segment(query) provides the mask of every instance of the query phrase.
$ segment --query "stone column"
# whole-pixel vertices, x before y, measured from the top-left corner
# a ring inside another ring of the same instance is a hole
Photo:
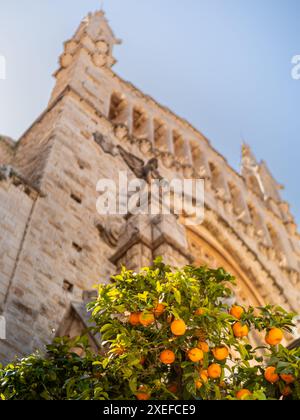
[[[188,252],[188,243],[184,226],[181,225],[175,215],[160,215],[156,216],[146,215],[136,215],[129,218],[123,232],[120,236],[118,248],[114,255],[110,259],[119,269],[122,265],[131,270],[137,271],[143,267],[151,265],[153,261],[156,257],[162,256],[165,263],[175,266],[182,266],[192,263],[192,258]]]
[[[133,104],[129,102],[128,104],[127,113],[127,124],[130,136],[133,132]]]
[[[193,165],[193,161],[191,149],[189,142],[185,138],[184,143],[184,150],[185,154],[186,162],[188,165]]]
[[[173,130],[170,128],[168,128],[167,131],[167,136],[166,134],[167,142],[167,147],[169,152],[173,154],[174,154],[175,150],[174,147],[173,134]]]
[[[189,247],[186,234],[186,230],[184,226],[180,224],[176,216],[172,214],[168,215],[159,215],[153,218],[152,223],[152,231],[153,239],[152,246],[154,259],[157,257],[162,256],[165,263],[176,266],[184,266],[193,262],[193,258],[188,251]]]
[[[152,117],[150,115],[148,123],[148,138],[152,145],[155,146],[155,142],[154,127],[154,121]]]
[[[151,218],[147,215],[135,215],[129,217],[123,231],[121,232],[117,250],[110,260],[114,264],[115,264],[119,270],[123,264],[128,269],[137,271],[144,266],[151,265],[153,259],[152,248],[152,233]]]

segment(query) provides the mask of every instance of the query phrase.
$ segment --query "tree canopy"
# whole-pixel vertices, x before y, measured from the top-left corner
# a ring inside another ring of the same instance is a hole
[[[227,306],[235,286],[235,279],[222,269],[213,270],[206,267],[196,267],[188,266],[180,270],[174,270],[164,264],[161,259],[157,259],[151,267],[145,267],[138,273],[122,269],[121,273],[113,277],[110,283],[98,286],[98,299],[88,305],[93,325],[88,333],[100,333],[102,342],[98,353],[90,349],[87,335],[75,338],[61,337],[47,347],[46,353],[37,353],[16,361],[0,369],[0,395],[3,400],[150,400],[237,400],[300,399],[300,349],[289,350],[283,346],[284,334],[292,334],[294,315],[277,306],[269,306],[256,308],[240,306],[238,302],[233,306]]]

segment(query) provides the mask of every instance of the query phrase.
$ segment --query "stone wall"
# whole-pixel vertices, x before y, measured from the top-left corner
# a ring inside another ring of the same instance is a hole
[[[12,278],[20,250],[22,246],[22,242],[26,231],[27,223],[30,217],[34,202],[34,198],[26,193],[21,187],[14,184],[12,179],[2,179],[0,182],[0,245],[1,252],[0,257],[0,310],[3,310],[5,299],[9,290],[10,282]]]

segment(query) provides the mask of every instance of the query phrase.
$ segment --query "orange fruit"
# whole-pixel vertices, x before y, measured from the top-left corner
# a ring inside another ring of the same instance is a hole
[[[203,384],[203,382],[199,379],[195,381],[196,389],[198,390],[202,388]]]
[[[143,366],[146,362],[146,358],[143,356],[140,360],[140,364]]]
[[[168,391],[174,394],[176,394],[178,390],[178,387],[176,383],[172,384],[171,384],[167,387]]]
[[[243,325],[242,323],[238,322],[234,324],[233,328],[233,332],[236,338],[242,338],[247,337],[249,333],[249,329],[247,325]]]
[[[224,361],[229,355],[229,350],[225,347],[218,347],[214,349],[213,348],[212,352],[215,359],[219,361]]]
[[[274,328],[269,331],[268,332],[265,339],[266,343],[272,346],[275,346],[281,343],[284,337],[282,330],[277,328]]]
[[[280,376],[283,381],[287,384],[289,385],[290,384],[294,383],[296,379],[292,374],[281,374]]]
[[[199,340],[197,347],[198,345],[198,348],[202,350],[205,353],[209,353],[209,346],[206,342],[200,341]]]
[[[274,384],[279,381],[279,376],[276,372],[276,368],[274,367],[268,367],[265,371],[265,372],[264,376],[267,381],[273,384]]]
[[[290,387],[288,386],[287,386],[283,389],[282,394],[284,397],[287,397],[292,394],[292,391]]]
[[[187,327],[184,321],[182,320],[174,320],[171,325],[171,329],[172,333],[176,336],[181,336],[185,335],[187,328]]]
[[[195,315],[200,316],[206,315],[204,314],[208,311],[204,308],[200,308],[195,311]]]
[[[164,314],[164,313],[166,309],[166,305],[162,303],[158,303],[154,309],[154,314],[156,318],[157,316],[157,318]]]
[[[204,371],[200,371],[200,379],[196,380],[195,383],[197,389],[198,389],[202,388],[203,384],[207,383],[208,381],[208,371],[206,370],[202,370]]]
[[[220,365],[218,364],[211,364],[208,368],[208,370],[207,370],[209,378],[213,379],[217,379],[221,377],[222,373],[222,369]]]
[[[140,313],[131,313],[129,318],[129,322],[132,326],[136,326],[140,325]]]
[[[151,325],[155,322],[155,318],[153,314],[151,313],[144,312],[139,315],[139,321],[142,326],[147,327]]]
[[[204,370],[200,371],[200,377],[203,382],[206,383],[208,382],[208,372],[207,370]]]
[[[243,389],[239,391],[236,394],[236,398],[240,400],[243,400],[252,395],[252,394],[249,390],[245,389]]]
[[[140,386],[136,395],[136,398],[141,401],[145,401],[150,400],[151,396],[151,395],[148,390],[147,387],[143,386]]]
[[[202,350],[198,348],[193,348],[195,349],[191,349],[188,353],[188,357],[192,362],[196,362],[195,363],[200,361],[203,360],[204,356],[204,354]]]
[[[240,320],[242,316],[244,313],[244,311],[242,307],[235,305],[233,306],[232,307],[230,311],[230,315],[231,315],[237,319]]]
[[[176,357],[173,351],[169,350],[164,350],[160,355],[160,361],[164,364],[169,365],[174,363],[176,358]]]

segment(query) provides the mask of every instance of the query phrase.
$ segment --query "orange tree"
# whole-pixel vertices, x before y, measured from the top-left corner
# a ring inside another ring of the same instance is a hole
[[[215,400],[227,399],[231,400],[300,399],[300,349],[288,350],[281,344],[285,333],[292,333],[294,314],[289,314],[280,307],[248,308],[237,305],[230,307],[225,304],[232,295],[235,280],[222,269],[212,270],[205,267],[196,268],[188,266],[181,270],[172,270],[158,259],[151,268],[143,268],[139,274],[125,269],[108,284],[99,286],[98,300],[88,305],[94,325],[91,332],[101,332],[102,346],[99,354],[94,354],[88,347],[87,338],[81,338],[71,341],[66,338],[57,339],[48,349],[46,357],[36,354],[7,366],[0,371],[0,393],[3,399],[117,399],[160,400],[192,399]],[[251,344],[255,330],[264,341],[257,347]],[[80,357],[72,350],[76,347],[82,347],[84,355]]]

